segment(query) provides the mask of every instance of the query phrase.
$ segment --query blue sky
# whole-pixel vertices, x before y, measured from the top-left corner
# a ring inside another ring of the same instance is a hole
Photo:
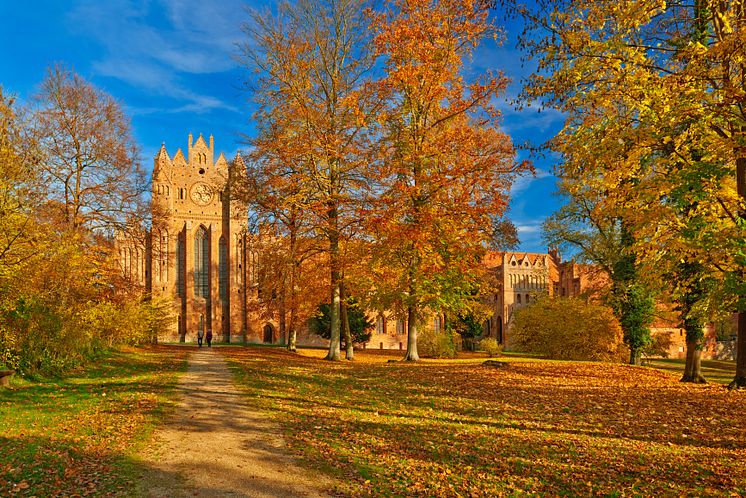
[[[0,84],[23,100],[33,95],[51,63],[63,63],[119,100],[132,120],[134,135],[141,148],[144,168],[152,170],[152,158],[164,141],[171,156],[179,147],[186,149],[187,133],[214,135],[216,146],[230,157],[243,146],[241,136],[253,134],[251,96],[242,87],[248,75],[233,59],[237,52],[236,43],[242,40],[241,23],[247,19],[243,0],[45,0],[30,0],[26,2],[0,1],[0,45],[7,48],[0,60]],[[551,159],[531,158],[537,170],[536,177],[519,179],[514,186],[509,217],[519,229],[520,251],[544,252],[540,231],[541,221],[558,207]],[[558,131],[563,117],[556,112],[516,111],[507,101],[502,104],[504,128],[517,145],[526,141],[541,143]],[[520,27],[511,23],[506,27],[507,41],[500,47],[490,44],[481,47],[474,57],[472,70],[501,69],[514,80],[505,97],[514,97],[520,91],[520,79],[527,74],[514,44]],[[251,6],[260,8],[267,3],[254,1]],[[528,154],[521,151],[520,158],[529,158]]]

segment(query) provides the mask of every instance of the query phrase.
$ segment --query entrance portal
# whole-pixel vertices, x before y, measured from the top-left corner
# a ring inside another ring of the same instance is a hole
[[[263,333],[263,342],[266,343],[272,343],[273,341],[273,328],[271,324],[267,324],[264,326]]]

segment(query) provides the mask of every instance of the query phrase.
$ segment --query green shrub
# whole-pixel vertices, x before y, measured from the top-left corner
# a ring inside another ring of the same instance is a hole
[[[451,358],[456,357],[457,349],[453,334],[446,329],[436,333],[433,329],[427,328],[421,331],[418,335],[417,344],[419,355],[423,357],[436,358]]]
[[[0,305],[0,368],[10,368],[24,375],[33,376],[60,375],[96,357],[107,348],[122,344],[139,344],[152,342],[171,320],[171,305],[164,299],[141,300],[133,299],[120,303],[87,301],[75,302],[65,305],[50,303],[35,296],[30,298],[21,297]]]
[[[502,352],[502,347],[495,338],[488,337],[480,340],[480,349],[486,352],[489,357],[494,357],[499,356]]]

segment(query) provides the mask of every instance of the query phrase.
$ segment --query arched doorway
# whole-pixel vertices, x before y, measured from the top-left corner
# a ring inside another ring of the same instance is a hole
[[[502,321],[502,317],[498,316],[496,322],[496,337],[497,341],[501,344],[503,344],[503,339],[502,328],[503,324]]]
[[[273,328],[271,324],[266,324],[263,329],[263,342],[266,343],[272,343],[274,338],[273,335]]]

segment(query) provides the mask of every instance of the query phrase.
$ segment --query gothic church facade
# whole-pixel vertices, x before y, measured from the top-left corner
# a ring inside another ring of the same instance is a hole
[[[189,133],[186,154],[179,148],[171,158],[163,144],[154,159],[152,186],[153,226],[144,238],[119,239],[119,259],[125,278],[156,296],[164,297],[173,307],[171,327],[160,341],[195,341],[199,330],[212,332],[215,341],[238,343],[283,343],[284,339],[277,314],[262,309],[256,277],[259,256],[252,250],[253,237],[248,232],[248,213],[246,204],[232,198],[231,189],[239,175],[246,175],[246,168],[239,153],[229,162],[222,152],[216,156],[213,136],[206,141],[201,135],[195,140]],[[483,263],[497,276],[497,290],[488,300],[494,314],[484,325],[484,335],[494,337],[505,346],[510,347],[510,328],[515,311],[530,304],[538,294],[545,293],[562,297],[593,293],[606,286],[606,282],[593,267],[563,261],[555,249],[544,253],[499,252],[487,254]],[[407,321],[389,311],[371,316],[375,326],[367,347],[378,349],[403,349],[406,342]],[[327,342],[303,329],[298,331],[298,344],[321,346]],[[436,314],[420,325],[439,331],[443,326],[443,317]],[[682,335],[680,329],[672,330],[675,336]]]
[[[248,258],[247,215],[245,205],[231,201],[230,190],[235,175],[245,174],[245,167],[239,154],[230,163],[222,152],[215,157],[214,139],[210,135],[208,144],[201,135],[196,140],[189,134],[186,155],[178,148],[172,159],[163,145],[154,160],[152,194],[153,222],[147,254],[146,288],[155,294],[172,299],[174,320],[169,337],[160,338],[167,340],[192,340],[199,330],[212,333],[216,340],[227,342],[242,342],[247,340],[249,314],[247,310],[247,289],[250,284]]]

